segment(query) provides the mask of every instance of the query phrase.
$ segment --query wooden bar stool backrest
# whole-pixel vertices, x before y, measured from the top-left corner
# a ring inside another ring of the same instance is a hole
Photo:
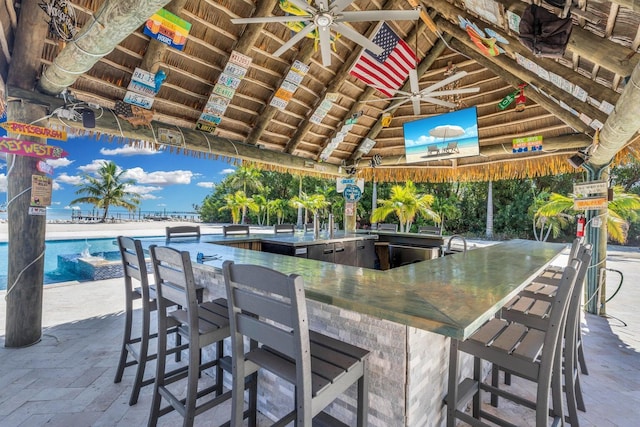
[[[166,227],[166,237],[167,241],[176,238],[195,238],[199,239],[201,235],[200,226],[174,226],[172,227]]]
[[[293,224],[275,224],[274,227],[274,232],[275,234],[282,233],[293,233],[295,232],[295,228]]]
[[[227,293],[231,331],[234,382],[233,391],[240,390],[244,377],[261,367],[295,385],[295,409],[282,419],[282,425],[294,420],[298,426],[311,426],[311,420],[338,396],[354,383],[358,382],[358,426],[365,426],[368,405],[366,394],[366,359],[369,352],[360,348],[309,330],[303,278],[295,274],[287,275],[262,266],[234,264],[230,261],[224,261],[223,268]],[[232,408],[232,421],[241,419],[243,404],[243,394],[234,394]],[[245,336],[253,343],[245,352]],[[319,361],[312,366],[311,359]],[[322,416],[331,417],[323,412]]]
[[[440,227],[436,226],[420,226],[418,230],[418,233],[429,234],[437,235],[441,235],[442,231]]]
[[[389,223],[379,223],[377,227],[378,230],[381,231],[390,231],[397,232],[398,228],[398,226],[397,224]]]
[[[248,225],[226,225],[224,226],[223,227],[223,234],[224,236],[231,235],[249,235],[250,233],[250,229]]]
[[[158,299],[170,301],[175,305],[183,306],[189,314],[190,324],[197,324],[197,310],[192,309],[198,305],[197,291],[190,258],[189,253],[185,251],[181,252],[175,249],[167,247],[152,245],[149,250],[150,250],[157,290]],[[158,304],[166,307],[168,304],[164,301]]]

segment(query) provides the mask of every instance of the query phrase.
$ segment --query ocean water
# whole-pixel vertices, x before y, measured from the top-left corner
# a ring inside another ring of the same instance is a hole
[[[99,239],[58,240],[45,241],[45,248],[44,285],[75,280],[79,278],[66,272],[58,270],[58,255],[76,254],[80,254],[86,251],[92,254],[98,254],[102,252],[113,252],[118,250],[115,238],[103,238]],[[7,288],[8,260],[8,243],[0,243],[0,290],[4,290]],[[119,256],[115,258],[119,260]],[[112,253],[110,257],[113,258]]]

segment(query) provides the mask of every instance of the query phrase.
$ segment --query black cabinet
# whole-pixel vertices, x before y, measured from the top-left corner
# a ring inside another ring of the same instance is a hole
[[[321,261],[334,263],[334,256],[335,247],[334,249],[334,243],[328,243],[324,244],[317,244],[308,246],[308,258]]]
[[[376,260],[377,256],[375,250],[375,242],[372,240],[360,240],[355,242],[356,246],[356,266],[365,268],[374,269],[376,266]]]
[[[294,246],[290,245],[280,244],[269,242],[262,242],[262,251],[265,252],[277,254],[286,255],[304,258],[307,258],[307,246]]]
[[[346,241],[344,242],[338,242],[334,243],[334,263],[339,264],[353,266],[357,265],[356,245],[356,241]]]

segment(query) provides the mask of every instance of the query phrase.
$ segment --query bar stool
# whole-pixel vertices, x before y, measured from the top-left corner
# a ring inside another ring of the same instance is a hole
[[[343,425],[338,420],[321,411],[353,384],[357,383],[357,426],[367,426],[368,400],[367,362],[369,351],[309,330],[303,281],[302,277],[293,274],[288,276],[266,267],[236,264],[225,260],[223,267],[229,310],[233,365],[232,411],[231,426],[239,426],[244,402],[243,393],[238,392],[246,375],[263,368],[295,386],[295,408],[275,424],[280,426],[294,421],[298,427],[310,427],[315,416],[314,422],[323,422],[327,425]],[[249,349],[245,352],[245,336],[249,342]]]
[[[232,235],[249,235],[250,233],[250,227],[247,225],[234,224],[236,225],[226,225],[222,227],[223,235],[223,236]]]
[[[149,340],[157,337],[157,333],[150,333],[150,318],[151,312],[157,310],[156,293],[153,285],[149,285],[147,269],[141,242],[128,237],[121,236],[117,239],[123,266],[125,293],[125,325],[119,361],[115,376],[114,383],[120,383],[126,367],[137,365],[136,373],[130,398],[129,405],[136,405],[141,388],[154,382],[154,377],[144,379],[146,363],[157,358],[157,353],[149,353]],[[142,324],[139,336],[132,337],[133,309],[133,301],[140,299],[142,303]],[[168,354],[176,353],[177,357],[183,348],[178,340],[176,347],[169,349]],[[169,333],[177,331],[177,324],[169,322],[167,326]],[[140,287],[135,287],[134,282],[140,283]]]
[[[473,425],[487,425],[479,421],[481,417],[499,425],[515,425],[481,409],[480,392],[484,390],[508,399],[519,404],[536,410],[536,427],[547,426],[549,415],[553,416],[555,421],[564,422],[561,373],[562,367],[562,341],[567,321],[567,312],[570,304],[578,304],[580,295],[575,284],[580,263],[577,259],[564,269],[562,280],[557,293],[553,300],[547,327],[544,331],[495,317],[482,326],[466,340],[451,339],[448,387],[448,393],[445,399],[447,406],[447,426],[453,427],[457,418]],[[482,372],[481,360],[486,360],[506,371],[537,383],[536,401],[532,401],[485,383],[481,379]],[[474,356],[473,378],[467,378],[458,384],[458,366],[459,352],[463,352]],[[472,416],[459,409],[473,396]],[[549,409],[549,391],[551,387],[553,405],[550,413]]]
[[[545,283],[538,283],[540,276],[537,278],[501,310],[500,317],[508,321],[514,321],[530,327],[544,331],[548,326],[547,318],[549,317],[553,299],[562,283],[558,271],[553,271],[554,280],[549,280]],[[577,410],[586,411],[582,393],[578,369],[578,350],[581,346],[580,315],[580,301],[579,296],[575,303],[571,303],[568,309],[563,345],[563,365],[565,390],[570,424],[576,427],[579,423]],[[576,276],[576,294],[580,295],[591,259],[591,245],[579,244],[575,251],[571,252],[576,260],[580,263]],[[492,373],[492,385],[497,387],[499,382],[498,375],[500,367],[494,365]],[[497,406],[498,396],[492,394],[492,405]],[[510,384],[510,374],[505,371],[505,383]]]
[[[158,300],[158,357],[153,397],[148,425],[155,426],[159,417],[176,409],[183,417],[183,426],[192,426],[196,416],[231,398],[231,391],[223,392],[223,372],[220,360],[223,354],[223,341],[230,333],[226,300],[222,298],[211,302],[198,303],[196,288],[189,252],[153,245],[149,248],[156,282]],[[180,325],[178,331],[188,342],[189,353],[187,370],[174,375],[166,375],[167,324],[175,321]],[[215,383],[198,391],[198,381],[202,371],[210,368],[215,368]],[[202,362],[200,350],[205,347],[215,344],[216,358],[208,362]],[[186,397],[180,398],[169,385],[187,378]],[[171,311],[167,310],[172,304],[184,307]],[[169,406],[161,407],[162,399],[168,400]],[[197,404],[197,398],[210,397],[205,401]],[[255,425],[255,418],[250,418],[250,425]],[[241,391],[246,385],[241,384]]]

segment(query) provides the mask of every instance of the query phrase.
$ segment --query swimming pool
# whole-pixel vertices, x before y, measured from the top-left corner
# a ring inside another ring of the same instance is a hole
[[[77,280],[81,278],[66,270],[58,270],[58,255],[75,254],[79,254],[87,251],[95,256],[101,256],[101,253],[106,252],[108,258],[114,259],[114,255],[114,251],[118,250],[115,238],[99,238],[95,239],[67,240],[56,240],[46,241],[45,253],[44,280],[44,285],[49,284]],[[8,262],[8,243],[0,243],[0,290],[6,290],[7,286]],[[115,256],[115,259],[119,259],[119,256]]]

